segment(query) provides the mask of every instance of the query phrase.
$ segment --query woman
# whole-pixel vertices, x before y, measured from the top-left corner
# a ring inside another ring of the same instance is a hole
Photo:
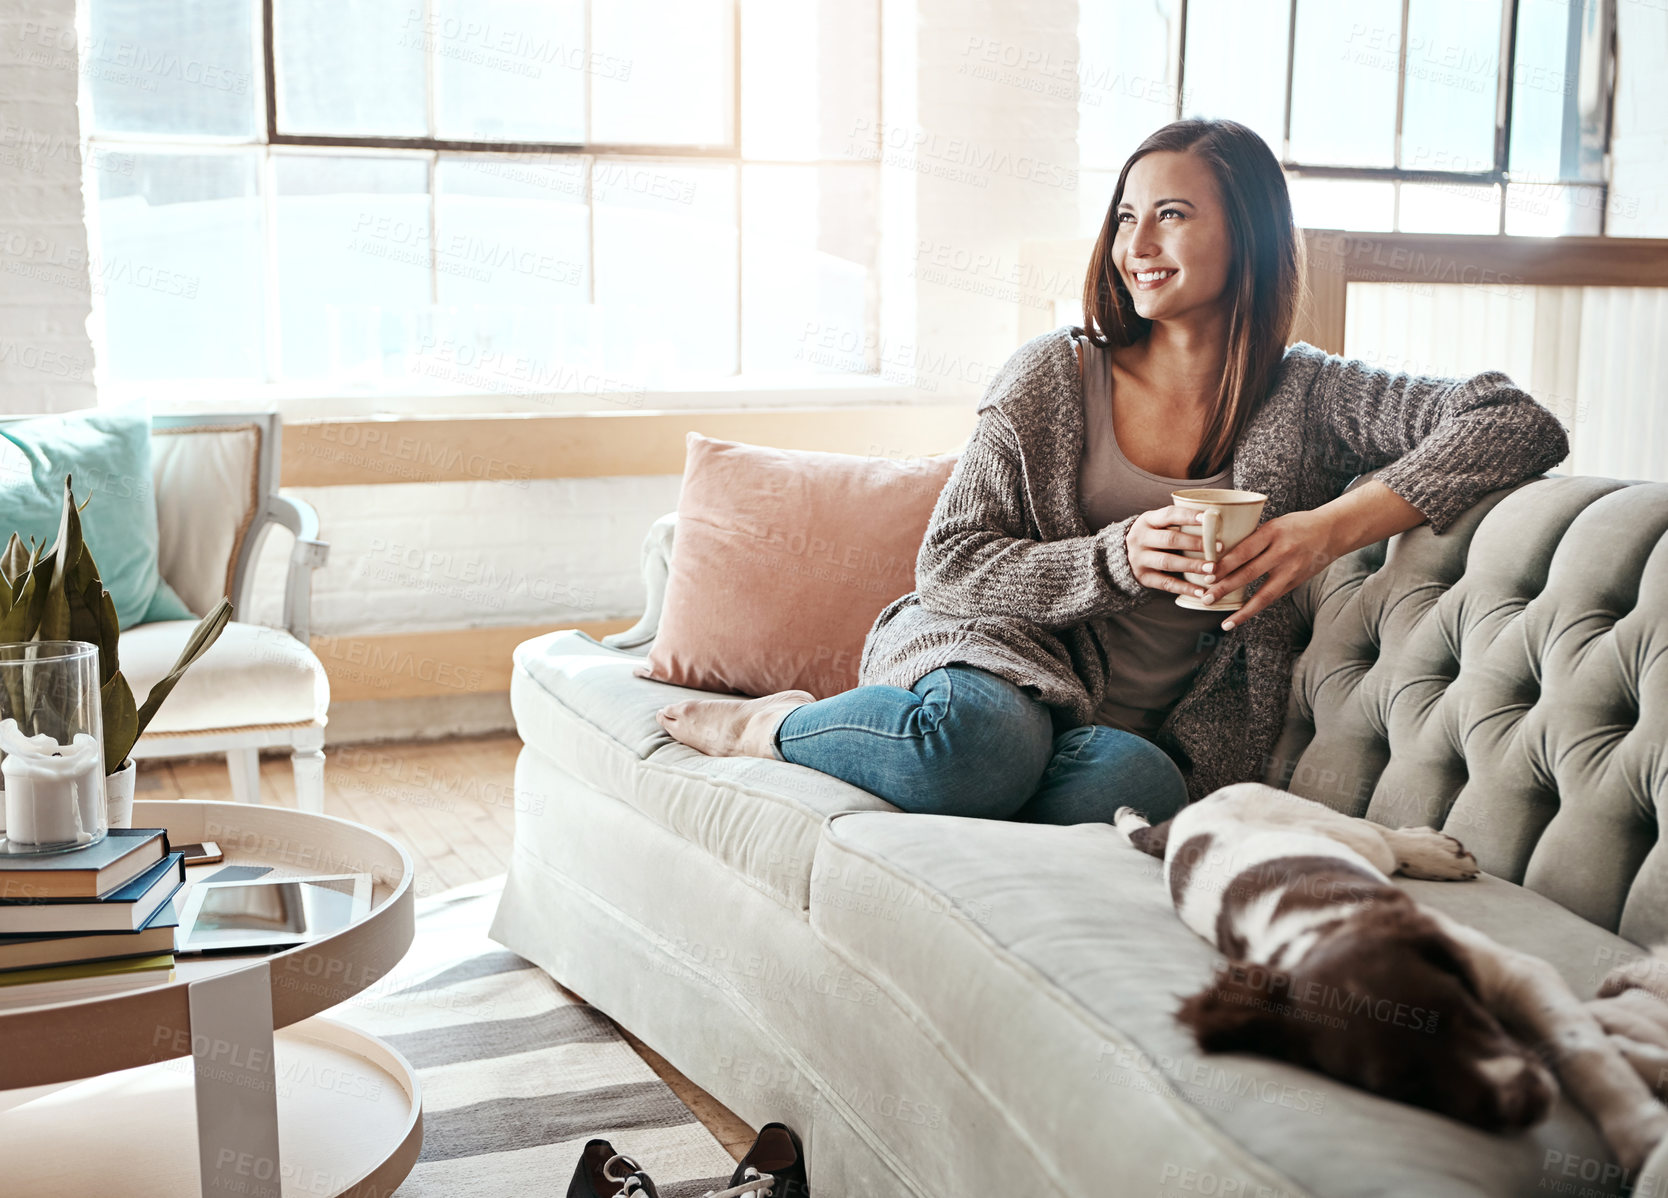
[[[1549,470],[1569,453],[1559,421],[1497,371],[1458,381],[1391,374],[1299,344],[1287,348],[1300,286],[1300,250],[1283,175],[1268,147],[1242,124],[1191,119],[1161,128],[1137,149],[1121,172],[1086,278],[1083,328],[1064,328],[1029,341],[1009,359],[979,404],[979,421],[936,505],[917,561],[916,589],[883,609],[868,634],[856,689],[816,702],[805,692],[670,704],[658,717],[672,737],[710,754],[776,757],[841,777],[909,811],[1066,823],[1106,820],[1127,803],[1156,823],[1223,784],[1282,776],[1268,756],[1286,714],[1293,661],[1291,590],[1342,555],[1428,520],[1438,535],[1482,495]],[[1183,552],[1203,548],[1195,514],[1169,503],[1171,489],[1227,486],[1267,494],[1261,526],[1220,558],[1212,585],[1195,588],[1179,572],[1212,570]],[[1174,596],[1189,594],[1207,604],[1244,584],[1247,602],[1230,614],[1178,608]],[[1354,477],[1377,469],[1375,477],[1343,494]]]

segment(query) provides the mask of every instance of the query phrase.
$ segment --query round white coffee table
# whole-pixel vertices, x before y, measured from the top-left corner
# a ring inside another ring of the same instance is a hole
[[[368,916],[337,933],[280,953],[179,958],[173,979],[148,987],[41,1005],[7,1007],[0,988],[0,1143],[8,1144],[1,1187],[9,1195],[121,1194],[175,1198],[189,1194],[387,1198],[412,1169],[422,1144],[421,1091],[410,1064],[380,1040],[318,1014],[373,985],[401,959],[414,937],[412,860],[400,844],[366,827],[333,817],[274,807],[197,801],[143,801],[134,803],[133,827],[166,827],[172,844],[218,841],[225,861],[188,870],[188,886],[231,864],[270,866],[275,877],[364,871],[374,879]]]

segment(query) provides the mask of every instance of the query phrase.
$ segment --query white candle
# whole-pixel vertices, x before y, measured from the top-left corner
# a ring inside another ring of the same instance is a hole
[[[46,735],[23,737],[14,719],[0,720],[0,746],[7,754],[0,766],[5,785],[6,833],[8,840],[19,845],[49,845],[91,841],[96,834],[103,798],[98,741],[88,733],[76,733],[70,745],[62,745]]]

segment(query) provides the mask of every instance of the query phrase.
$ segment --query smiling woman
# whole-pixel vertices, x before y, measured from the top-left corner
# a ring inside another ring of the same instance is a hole
[[[1267,391],[1281,360],[1297,309],[1302,256],[1283,175],[1265,142],[1237,122],[1182,121],[1161,128],[1138,147],[1121,172],[1090,261],[1082,304],[1091,342],[1125,351],[1114,355],[1130,385],[1130,406],[1138,408],[1185,393],[1185,405],[1207,416],[1187,473],[1203,476],[1223,467],[1256,399]]]
[[[1169,813],[1225,784],[1257,779],[1286,711],[1294,656],[1292,589],[1341,555],[1427,520],[1439,534],[1483,495],[1553,467],[1569,452],[1559,420],[1496,371],[1459,381],[1394,374],[1288,342],[1295,314],[1301,257],[1283,176],[1265,142],[1236,122],[1191,120],[1162,128],[1137,149],[1121,173],[1087,272],[1084,328],[1059,328],[1019,347],[980,401],[979,421],[936,505],[916,564],[916,590],[885,607],[868,631],[856,689],[812,702],[805,692],[675,703],[660,714],[671,736],[709,754],[771,756],[832,774],[912,811],[1062,823],[1108,821],[1118,805]],[[1202,549],[1195,512],[1168,502],[1173,487],[1224,486],[1264,495],[1263,524],[1219,556],[1215,582],[1201,591],[1176,573],[1206,566],[1181,554]],[[1216,629],[1219,612],[1179,611],[1164,593],[1195,595],[1205,605],[1244,585],[1248,600]]]

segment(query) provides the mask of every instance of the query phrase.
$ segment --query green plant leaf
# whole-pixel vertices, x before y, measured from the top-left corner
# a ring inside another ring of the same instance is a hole
[[[44,616],[49,596],[51,569],[45,557],[32,566],[24,587],[20,594],[18,606],[27,609],[26,625],[29,630],[20,639],[39,639],[39,629]]]
[[[131,688],[121,673],[117,673],[100,687],[100,696],[103,730],[103,744],[106,774],[113,773],[126,761],[139,735],[140,726]]]
[[[37,628],[42,604],[39,600],[43,598],[40,575],[32,572],[24,576],[17,598],[0,616],[0,643],[17,643],[32,640]]]
[[[28,551],[25,555],[23,569],[10,583],[9,588],[4,588],[3,593],[7,595],[12,606],[23,601],[25,590],[31,580],[36,577],[38,561],[44,549],[31,538]],[[22,545],[15,532],[7,550],[8,555],[12,552],[12,544]],[[38,583],[43,595],[45,582]]]
[[[213,610],[200,621],[168,674],[154,684],[138,711],[138,731],[141,735],[160,706],[189,667],[201,657],[219,637],[231,619],[233,607],[229,599],[223,597]]]
[[[113,598],[95,577],[88,585],[80,604],[76,605],[76,617],[72,622],[76,639],[95,644],[99,649],[99,662],[101,687],[120,671],[119,652],[120,627]]]
[[[31,555],[25,547],[21,538],[17,533],[13,532],[0,559],[0,573],[14,593],[22,578],[27,574],[31,564]]]
[[[40,621],[38,635],[41,640],[70,640],[71,615],[69,598],[66,589],[70,575],[84,550],[78,512],[75,506],[70,476],[65,476],[64,502],[57,539],[50,555],[52,566],[43,614]]]

